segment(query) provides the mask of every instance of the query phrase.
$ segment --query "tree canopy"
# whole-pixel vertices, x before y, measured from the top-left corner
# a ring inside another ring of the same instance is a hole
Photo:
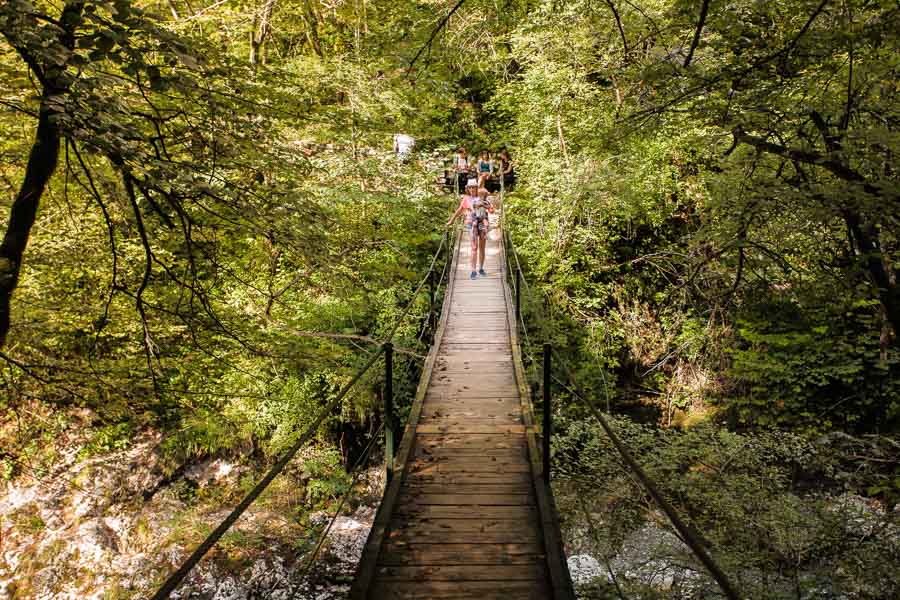
[[[198,461],[226,456],[258,472],[291,443],[368,356],[410,300],[414,311],[398,332],[397,389],[401,414],[408,409],[433,327],[427,294],[412,296],[457,201],[437,181],[456,147],[511,151],[519,185],[504,201],[504,220],[534,292],[523,307],[530,340],[551,342],[588,392],[604,399],[625,434],[680,506],[706,504],[695,516],[733,567],[744,558],[759,572],[784,574],[815,554],[843,571],[834,587],[873,598],[896,583],[896,574],[877,572],[875,592],[859,592],[863,576],[829,529],[804,553],[780,538],[751,551],[754,536],[732,539],[721,523],[740,524],[762,484],[767,523],[781,533],[803,513],[801,479],[813,495],[852,492],[891,507],[900,499],[900,466],[892,452],[900,423],[900,240],[898,3],[887,0],[573,0],[285,1],[273,0],[4,0],[0,5],[0,226],[0,476],[9,483],[54,472],[74,445],[81,460],[122,450],[152,431],[169,484]],[[560,389],[561,508],[578,521],[579,482],[591,481],[612,500],[604,509],[636,528],[642,491],[623,488],[600,431],[582,422],[585,408]],[[340,479],[380,422],[381,380],[368,374],[317,435],[325,467],[301,481],[313,499],[316,482]],[[390,152],[393,134],[416,138],[410,161]],[[622,525],[594,546],[614,550],[627,533]],[[823,506],[808,531],[833,526]],[[865,564],[880,564],[883,550],[866,546]],[[736,457],[706,469],[722,447]],[[724,486],[738,490],[734,505],[721,499]],[[527,365],[536,387],[538,364]]]

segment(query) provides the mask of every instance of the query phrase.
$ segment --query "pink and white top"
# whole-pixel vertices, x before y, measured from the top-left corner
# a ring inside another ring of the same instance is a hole
[[[465,212],[465,224],[467,225],[471,224],[472,220],[472,215],[471,215],[475,200],[479,199],[477,196],[463,195],[460,200],[460,206]]]
[[[468,227],[472,222],[472,215],[474,207],[474,203],[479,200],[478,196],[463,195],[460,200],[460,206],[465,212],[465,223]],[[487,204],[488,212],[493,213],[494,211],[493,206],[489,201]]]

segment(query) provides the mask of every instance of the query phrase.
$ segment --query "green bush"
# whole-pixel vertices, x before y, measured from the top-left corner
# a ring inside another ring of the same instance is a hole
[[[849,431],[872,431],[895,426],[900,416],[900,359],[895,351],[882,353],[879,341],[881,324],[874,301],[856,303],[843,312],[823,311],[802,311],[772,306],[766,317],[746,318],[738,322],[736,347],[731,354],[733,363],[728,374],[735,384],[729,398],[723,401],[742,424],[788,427],[813,433],[837,428]]]

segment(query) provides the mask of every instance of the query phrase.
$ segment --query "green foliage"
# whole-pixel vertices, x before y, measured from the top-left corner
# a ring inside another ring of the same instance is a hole
[[[731,373],[737,387],[726,401],[742,421],[767,426],[791,427],[812,432],[828,431],[836,427],[845,430],[870,430],[900,417],[898,363],[896,352],[881,354],[878,338],[871,333],[880,326],[871,302],[860,302],[843,313],[821,314],[824,319],[818,323],[798,320],[795,310],[779,311],[775,305],[755,320],[738,322],[738,347],[732,351],[733,362]]]
[[[314,508],[318,507],[325,508],[333,500],[340,497],[350,489],[352,477],[344,470],[340,454],[333,449],[317,452],[314,457],[304,461],[302,477],[307,480],[306,491],[306,499],[308,504]]]
[[[509,128],[504,135],[513,142],[517,170],[527,184],[508,200],[510,229],[538,292],[532,303],[544,304],[542,324],[530,323],[534,336],[557,341],[588,389],[601,389],[597,367],[611,370],[618,406],[670,425],[713,408],[741,422],[817,431],[839,428],[877,432],[897,427],[897,302],[890,257],[897,252],[896,175],[885,166],[898,141],[881,119],[894,119],[896,86],[874,84],[894,76],[897,64],[884,53],[897,45],[896,33],[887,29],[897,7],[852,1],[841,10],[812,2],[712,4],[690,64],[675,39],[691,40],[697,26],[696,8],[683,3],[657,2],[599,8],[589,3],[537,4],[515,34],[512,54],[521,70],[492,97],[491,108]]]
[[[432,40],[435,16],[453,5],[380,3],[159,3],[89,0],[63,24],[59,4],[14,0],[0,7],[0,132],[0,203],[10,205],[23,181],[41,110],[63,137],[59,164],[43,194],[12,306],[12,327],[0,370],[0,478],[51,474],[65,444],[79,444],[82,459],[123,449],[141,432],[160,432],[166,472],[218,454],[261,469],[292,444],[392,327],[408,301],[413,309],[393,342],[422,354],[426,298],[411,294],[436,248],[451,201],[432,185],[447,150],[457,143],[511,147],[520,182],[503,215],[533,291],[523,303],[532,342],[550,341],[585,389],[643,424],[621,419],[616,424],[651,472],[713,542],[728,567],[772,574],[776,594],[803,570],[861,597],[878,597],[863,582],[866,568],[876,590],[892,589],[888,548],[845,528],[851,516],[829,512],[829,502],[798,489],[797,473],[809,472],[809,488],[832,493],[842,486],[894,503],[899,485],[890,442],[869,442],[865,434],[895,431],[900,422],[897,318],[897,151],[897,7],[891,3],[849,0],[838,6],[816,0],[714,3],[692,49],[699,7],[680,0],[594,3],[581,0],[466,4]],[[609,553],[645,520],[650,505],[574,401],[560,408],[564,511],[577,514],[573,491],[589,481],[599,493],[593,508],[606,515],[600,553]],[[375,429],[381,380],[376,366],[320,429],[302,475],[307,503],[322,508],[349,486],[336,436]],[[399,412],[407,411],[419,366],[405,354],[396,364]],[[198,511],[218,494],[175,478],[175,495]],[[389,152],[391,134],[402,131],[418,138],[415,159],[401,164]],[[831,451],[812,440],[842,431],[861,436]],[[238,560],[241,546],[264,539],[226,539]],[[206,532],[185,523],[184,544]],[[657,593],[629,581],[636,598]],[[61,25],[74,28],[72,50]]]
[[[127,421],[101,427],[93,431],[90,439],[80,450],[78,456],[81,459],[89,458],[96,455],[108,453],[112,451],[125,449],[132,443],[135,432],[133,423]]]

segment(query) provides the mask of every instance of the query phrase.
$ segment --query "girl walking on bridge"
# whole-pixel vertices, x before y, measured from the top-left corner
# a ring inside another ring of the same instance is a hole
[[[488,214],[493,212],[493,205],[487,197],[488,191],[483,188],[479,189],[477,179],[468,179],[466,186],[466,194],[461,197],[458,208],[445,225],[449,228],[461,213],[465,213],[465,222],[470,236],[471,246],[470,251],[471,279],[476,279],[478,274],[486,276],[484,269],[486,243],[489,226]],[[476,263],[479,268],[476,272]]]

